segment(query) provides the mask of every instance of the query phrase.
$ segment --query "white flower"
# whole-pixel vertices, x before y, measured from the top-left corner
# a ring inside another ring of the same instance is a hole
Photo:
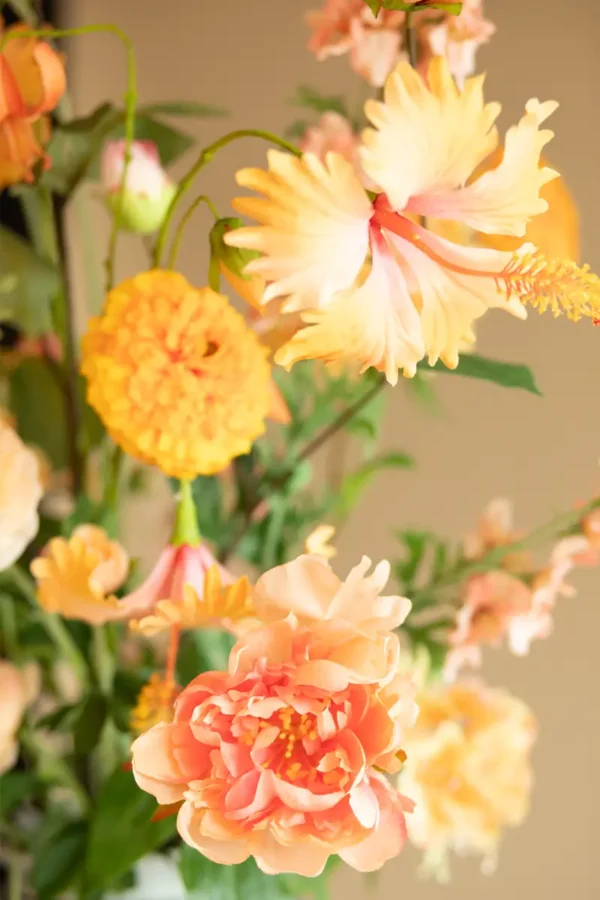
[[[37,510],[43,491],[39,462],[34,452],[25,446],[13,428],[5,422],[0,421],[0,571],[10,567],[19,557],[37,532],[39,525]]]

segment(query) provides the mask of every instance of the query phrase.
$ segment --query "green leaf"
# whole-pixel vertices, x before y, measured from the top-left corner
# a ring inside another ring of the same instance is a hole
[[[298,87],[296,95],[291,102],[294,106],[311,109],[321,114],[328,111],[333,111],[349,119],[348,112],[344,98],[338,95],[323,95],[318,91],[312,87],[303,85]]]
[[[51,304],[61,287],[60,277],[56,269],[37,254],[29,243],[6,228],[0,228],[0,271],[2,275],[2,283],[0,287],[0,319],[17,323],[26,333],[34,336],[52,330]]]
[[[138,112],[147,115],[154,116],[159,115],[189,117],[221,117],[229,115],[229,111],[220,107],[215,106],[192,101],[173,101],[171,102],[162,102],[145,105],[138,108]]]
[[[47,151],[52,160],[52,167],[41,175],[40,183],[51,190],[62,195],[69,195],[81,179],[87,176],[92,159],[99,154],[105,141],[122,119],[123,113],[108,102],[99,106],[90,114],[55,127]]]
[[[543,396],[537,385],[531,369],[527,365],[510,363],[490,359],[474,354],[463,354],[456,369],[449,369],[440,360],[431,368],[427,363],[420,363],[418,367],[425,370],[432,368],[437,371],[449,375],[455,375],[488,381],[504,387],[523,390],[539,396]]]
[[[226,669],[230,651],[234,643],[233,637],[227,632],[217,629],[199,629],[191,631],[186,631],[181,638],[177,660],[177,679],[180,684],[187,684],[199,674],[205,671],[220,670]]]
[[[0,778],[0,817],[5,817],[26,798],[31,799],[35,794],[41,783],[36,775],[28,772],[18,771],[13,770],[4,774]]]
[[[394,452],[380,455],[369,460],[347,476],[342,483],[339,496],[335,508],[336,514],[344,517],[348,515],[373,477],[381,471],[392,468],[412,468],[415,463],[413,458],[407,454]]]
[[[72,883],[79,873],[84,856],[87,839],[87,823],[83,821],[71,821],[61,826],[56,830],[50,833],[34,855],[31,883],[40,900],[49,900],[61,893]]]
[[[105,722],[107,713],[107,705],[106,700],[99,692],[92,692],[81,705],[74,729],[74,751],[77,756],[84,756],[90,753],[97,744]]]
[[[224,235],[231,231],[243,227],[244,223],[241,219],[233,217],[220,218],[211,229],[209,237],[211,249],[214,256],[224,264],[226,268],[239,277],[246,280],[247,276],[243,273],[245,266],[253,259],[257,258],[260,254],[256,251],[248,250],[241,248],[231,247],[224,242]]]
[[[151,818],[156,809],[156,800],[137,786],[130,772],[124,772],[120,766],[103,785],[93,810],[85,860],[84,883],[88,893],[94,890],[101,890],[129,871],[138,859],[158,848],[175,834],[176,828],[175,816],[152,823]]]
[[[28,358],[21,361],[9,378],[9,407],[17,421],[17,430],[24,441],[39,447],[47,454],[54,468],[59,470],[66,467],[68,460],[66,437],[66,420],[63,395],[55,379],[50,373],[44,361],[38,358]]]
[[[184,885],[189,892],[188,896],[191,900],[197,898],[206,898],[212,900],[237,900],[236,867],[232,866],[221,866],[209,860],[197,851],[186,845],[180,847],[179,868]],[[251,900],[250,896],[244,900]]]
[[[397,536],[404,546],[404,558],[396,564],[395,571],[397,579],[407,585],[411,585],[415,578],[423,559],[428,545],[433,536],[428,532],[420,531],[406,531],[402,532],[398,532]]]

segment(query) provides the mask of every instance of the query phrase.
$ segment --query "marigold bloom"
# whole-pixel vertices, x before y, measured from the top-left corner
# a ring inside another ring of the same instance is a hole
[[[18,758],[18,744],[16,736],[21,724],[23,716],[27,708],[39,692],[40,680],[39,670],[36,664],[29,665],[19,669],[9,661],[0,659],[0,707],[2,711],[0,718],[0,775],[12,768]]]
[[[37,582],[39,603],[46,611],[60,614],[66,618],[77,619],[96,625],[127,617],[127,611],[113,594],[125,581],[129,568],[129,558],[123,547],[115,541],[111,541],[103,529],[93,525],[81,525],[76,527],[68,540],[60,537],[53,538],[45,548],[42,554],[31,563],[31,570]]]
[[[600,280],[571,263],[547,261],[528,244],[515,253],[464,246],[441,237],[414,220],[419,216],[458,222],[484,233],[524,236],[529,218],[547,209],[539,189],[557,174],[539,166],[540,152],[553,134],[539,127],[557,105],[530,100],[519,124],[508,131],[502,163],[470,184],[467,179],[498,145],[495,123],[500,105],[483,103],[482,78],[469,79],[460,93],[443,59],[432,60],[426,81],[408,65],[401,62],[386,83],[384,102],[368,101],[365,110],[374,127],[363,132],[361,154],[363,169],[382,189],[374,200],[364,191],[351,165],[338,154],[328,154],[324,164],[310,153],[298,159],[279,151],[269,151],[269,171],[247,168],[237,173],[238,182],[267,196],[237,198],[235,209],[258,220],[259,225],[227,233],[225,242],[263,253],[248,264],[245,272],[262,275],[268,282],[262,302],[284,297],[283,311],[303,310],[307,324],[274,357],[286,367],[300,359],[351,360],[382,370],[393,384],[400,368],[410,377],[425,353],[431,365],[439,359],[454,369],[462,341],[473,341],[473,322],[494,306],[524,319],[527,304],[576,317],[600,312]],[[371,268],[364,276],[364,262]]]
[[[248,632],[231,651],[228,672],[204,672],[183,690],[175,704],[174,723],[156,726],[133,742],[133,771],[138,784],[165,805],[184,801],[178,813],[178,830],[185,841],[219,864],[238,864],[252,855],[265,873],[291,872],[314,877],[322,871],[329,856],[338,853],[349,864],[362,871],[375,870],[401,850],[405,833],[404,812],[413,806],[392,788],[378,770],[397,770],[401,735],[414,719],[413,686],[404,676],[396,675],[397,650],[392,652],[383,677],[368,664],[375,644],[350,627],[332,623],[331,630],[303,627],[292,613],[287,618]],[[389,633],[389,641],[398,645],[398,636]]]
[[[174,712],[174,703],[180,689],[172,681],[166,680],[155,672],[141,690],[135,707],[131,713],[130,721],[131,729],[134,733],[141,734],[160,723],[168,723],[173,720]]]
[[[524,703],[503,691],[491,689],[477,681],[446,686],[439,685],[422,690],[418,695],[419,717],[406,742],[407,760],[399,779],[400,789],[408,791],[415,800],[415,813],[407,819],[409,840],[425,852],[424,867],[441,880],[448,878],[449,853],[481,855],[487,871],[493,867],[504,828],[519,826],[527,815],[532,781],[530,754],[536,731],[534,718]]]
[[[102,316],[91,319],[83,344],[82,371],[88,381],[88,401],[101,417],[112,438],[131,455],[178,478],[190,478],[223,470],[234,457],[248,452],[254,440],[262,434],[271,399],[269,388],[270,370],[265,351],[240,314],[231,307],[226,299],[207,288],[194,289],[180,273],[153,269],[119,285],[109,293]]]
[[[47,120],[40,117],[54,109],[65,90],[65,74],[61,57],[46,43],[37,38],[24,35],[7,40],[0,54],[0,188],[23,181],[33,181],[33,168],[40,160],[47,168],[51,162],[43,150],[42,143],[49,138],[49,126]],[[27,30],[27,26],[17,25],[7,29],[6,35],[14,35]]]
[[[42,474],[39,461],[35,452],[25,446],[12,426],[10,420],[1,416],[0,423],[0,571],[12,565],[19,557],[38,531],[39,523],[37,509],[43,493]]]

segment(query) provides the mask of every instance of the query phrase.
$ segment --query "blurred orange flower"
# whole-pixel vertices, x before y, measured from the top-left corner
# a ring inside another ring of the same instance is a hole
[[[33,181],[33,167],[39,160],[48,168],[49,162],[42,145],[49,137],[49,124],[44,115],[55,108],[66,87],[64,67],[60,56],[46,43],[35,37],[27,36],[27,26],[17,25],[7,29],[5,37],[23,33],[6,41],[0,53],[0,188],[23,181]]]

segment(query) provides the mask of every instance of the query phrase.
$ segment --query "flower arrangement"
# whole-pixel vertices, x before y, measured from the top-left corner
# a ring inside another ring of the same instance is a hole
[[[82,900],[149,895],[153,879],[166,878],[164,900],[206,894],[327,897],[328,875],[341,862],[360,872],[375,872],[411,843],[423,853],[423,871],[441,881],[451,878],[453,854],[473,854],[485,872],[495,869],[504,832],[522,823],[529,808],[536,720],[526,704],[479,676],[485,649],[505,646],[518,657],[551,634],[556,600],[571,593],[570,571],[600,563],[600,498],[593,498],[531,532],[514,528],[509,501],[494,500],[461,545],[404,527],[397,559],[374,564],[365,555],[342,577],[333,564],[337,536],[373,475],[413,464],[404,452],[376,453],[377,440],[390,391],[429,391],[434,371],[483,380],[495,387],[539,393],[531,369],[476,353],[476,320],[499,309],[523,320],[531,310],[600,321],[600,279],[578,261],[577,215],[567,187],[544,156],[556,103],[525,98],[524,113],[501,140],[495,124],[501,106],[486,99],[475,52],[495,34],[479,0],[460,3],[388,0],[327,0],[308,16],[308,49],[321,60],[344,54],[372,94],[355,118],[340,100],[301,88],[298,101],[319,116],[281,136],[251,128],[227,133],[199,152],[179,182],[166,171],[179,132],[160,121],[160,114],[217,115],[203,104],[138,104],[134,46],[113,24],[59,30],[38,20],[33,3],[10,4],[23,19],[0,34],[0,183],[18,199],[28,224],[29,240],[0,229],[2,320],[0,327],[0,887],[10,899],[66,897]],[[78,187],[99,173],[110,227],[103,302],[78,339],[67,263],[64,216]],[[65,47],[99,30],[121,40],[128,58],[128,86],[123,110],[106,103],[78,119],[66,114]],[[144,577],[128,550],[121,515],[132,495],[144,490],[147,467],[161,471],[172,490],[172,536]],[[245,193],[230,202],[235,215],[221,216],[202,186],[203,170],[226,144],[248,137],[268,144],[263,167],[241,169],[234,177]],[[213,215],[207,283],[193,285],[177,267],[181,239],[200,203]],[[332,482],[314,477],[314,457],[334,436],[354,443],[354,465]],[[114,263],[123,231],[137,235],[148,252],[147,268],[117,283]]]

